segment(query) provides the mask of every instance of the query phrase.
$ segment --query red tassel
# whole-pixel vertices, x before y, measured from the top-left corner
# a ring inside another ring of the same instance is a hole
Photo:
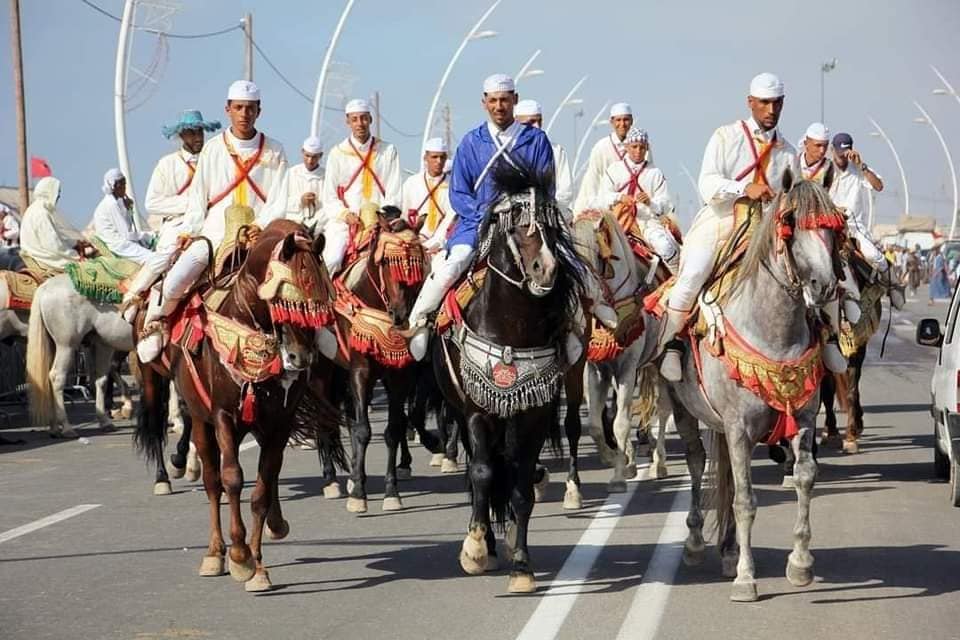
[[[241,413],[241,420],[245,423],[249,424],[254,422],[256,419],[256,397],[252,385],[247,385],[247,390],[242,402]]]

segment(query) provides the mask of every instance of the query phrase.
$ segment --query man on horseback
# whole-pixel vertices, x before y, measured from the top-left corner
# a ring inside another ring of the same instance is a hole
[[[409,315],[410,351],[415,359],[422,360],[426,353],[429,337],[426,317],[438,308],[445,294],[472,263],[478,244],[480,228],[485,220],[488,208],[499,197],[493,180],[494,168],[500,163],[506,163],[537,175],[553,175],[554,159],[551,145],[544,132],[536,127],[521,124],[514,118],[514,109],[518,100],[513,79],[503,74],[495,74],[484,80],[482,101],[490,120],[467,133],[461,141],[455,154],[450,199],[457,216],[452,235],[447,241],[447,251],[425,282]],[[594,314],[603,322],[612,328],[616,326],[616,313],[603,300],[595,282],[593,288]]]
[[[687,321],[716,261],[716,253],[731,236],[734,229],[734,205],[740,198],[769,203],[776,195],[771,185],[777,183],[786,170],[798,171],[797,152],[780,134],[777,128],[784,101],[784,85],[775,74],[762,73],[753,78],[747,100],[752,117],[718,128],[712,135],[705,150],[698,186],[706,205],[697,215],[684,241],[677,280],[667,298],[658,347],[666,350],[660,372],[670,381],[682,380],[682,367],[679,348],[667,348]],[[824,349],[824,359],[830,369],[841,368],[845,370],[846,363],[836,342],[829,342]]]
[[[231,123],[230,127],[203,147],[189,192],[188,206],[184,218],[183,231],[185,236],[198,234],[209,240],[215,251],[223,241],[233,242],[235,238],[226,238],[226,211],[234,204],[252,209],[256,217],[256,226],[261,228],[274,219],[282,216],[285,203],[278,195],[287,164],[283,146],[254,127],[261,112],[260,91],[254,83],[241,80],[233,83],[228,90],[225,111]],[[163,346],[164,319],[172,312],[208,266],[210,256],[206,242],[194,242],[183,251],[166,274],[160,296],[155,289],[151,294],[145,317],[144,333],[136,348],[142,362],[150,362],[158,356]]]
[[[448,158],[448,147],[442,138],[430,138],[425,145],[423,158],[424,170],[407,178],[403,185],[403,210],[411,226],[415,226],[423,219],[419,234],[420,242],[425,252],[431,256],[432,263],[438,266],[443,259],[441,253],[447,237],[448,231],[455,218],[455,214],[450,203],[448,174],[443,171]]]
[[[555,197],[557,203],[566,217],[570,217],[573,197],[573,180],[568,156],[563,145],[556,143],[551,143],[554,156],[554,162],[556,174],[555,183],[556,192]],[[543,121],[541,104],[537,101],[528,99],[518,101],[514,113],[518,122],[538,128],[542,128]]]
[[[30,270],[39,272],[34,274],[40,278],[63,272],[68,264],[80,260],[82,256],[93,252],[92,248],[77,230],[63,218],[56,206],[60,196],[60,181],[53,177],[44,177],[38,181],[34,189],[34,199],[24,213],[20,231],[21,255]]]
[[[374,223],[376,210],[388,205],[399,207],[402,203],[402,185],[398,154],[394,146],[373,136],[370,128],[372,121],[370,106],[366,100],[355,99],[348,102],[345,109],[345,121],[352,134],[331,150],[327,163],[322,195],[324,218],[321,225],[326,241],[322,257],[331,276],[339,271],[351,240],[351,234]]]
[[[603,182],[604,172],[608,166],[621,161],[625,155],[624,140],[628,131],[633,125],[634,121],[630,105],[622,102],[613,105],[610,110],[610,122],[612,130],[608,136],[598,141],[592,148],[585,173],[573,209],[574,214],[589,208],[592,201],[600,190]]]
[[[140,231],[145,225],[134,210],[132,200],[126,194],[126,179],[119,169],[113,168],[106,172],[102,188],[104,196],[93,214],[94,233],[114,256],[134,262],[157,274],[161,273],[167,264],[167,256],[156,253],[151,248],[157,239],[152,231]]]
[[[664,174],[648,160],[649,139],[646,131],[632,126],[623,140],[625,153],[621,161],[611,164],[605,169],[598,193],[591,202],[591,208],[606,210],[612,209],[621,225],[629,234],[631,230],[647,242],[674,273],[678,270],[680,248],[676,239],[659,219],[674,210]]]
[[[303,162],[293,166],[287,172],[285,177],[287,198],[286,205],[286,218],[308,226],[316,224],[321,219],[321,200],[324,174],[319,165],[323,155],[323,147],[320,138],[316,136],[309,136],[304,141],[301,148]]]

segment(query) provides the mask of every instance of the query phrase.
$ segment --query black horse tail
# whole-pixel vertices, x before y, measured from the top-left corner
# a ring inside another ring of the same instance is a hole
[[[140,373],[142,388],[133,440],[134,447],[138,454],[144,457],[149,466],[161,467],[164,463],[164,449],[166,438],[169,396],[169,381],[158,372],[148,365],[140,365]]]
[[[551,416],[548,423],[549,429],[547,435],[547,442],[551,455],[558,458],[564,458],[563,443],[563,438],[565,434],[565,429],[560,420],[560,409],[559,402],[555,402],[552,409]]]
[[[317,394],[313,387],[308,387],[297,406],[294,417],[293,439],[301,441],[308,437],[316,440],[318,455],[322,468],[327,469],[334,465],[344,471],[349,471],[349,464],[341,437],[341,429],[346,422],[343,412],[328,399]]]

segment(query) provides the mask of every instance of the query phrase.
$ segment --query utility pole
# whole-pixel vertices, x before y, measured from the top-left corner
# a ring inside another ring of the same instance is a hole
[[[11,39],[16,109],[19,187],[19,199],[20,215],[22,216],[29,204],[29,193],[27,159],[25,108],[20,21],[19,0],[11,0]]]
[[[381,126],[380,103],[380,96],[379,91],[375,91],[373,96],[374,123],[375,127],[374,134],[377,139],[381,139]]]
[[[245,67],[244,78],[248,81],[253,81],[253,28],[252,13],[247,13],[241,22],[243,26],[245,49]]]
[[[453,149],[452,118],[450,105],[449,103],[445,103],[442,113],[442,117],[444,125],[444,138],[448,149]]]

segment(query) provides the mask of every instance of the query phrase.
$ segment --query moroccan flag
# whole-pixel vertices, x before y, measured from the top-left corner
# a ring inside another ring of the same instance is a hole
[[[47,177],[52,175],[52,170],[48,162],[44,159],[36,156],[31,156],[30,169],[32,178],[38,178]]]

